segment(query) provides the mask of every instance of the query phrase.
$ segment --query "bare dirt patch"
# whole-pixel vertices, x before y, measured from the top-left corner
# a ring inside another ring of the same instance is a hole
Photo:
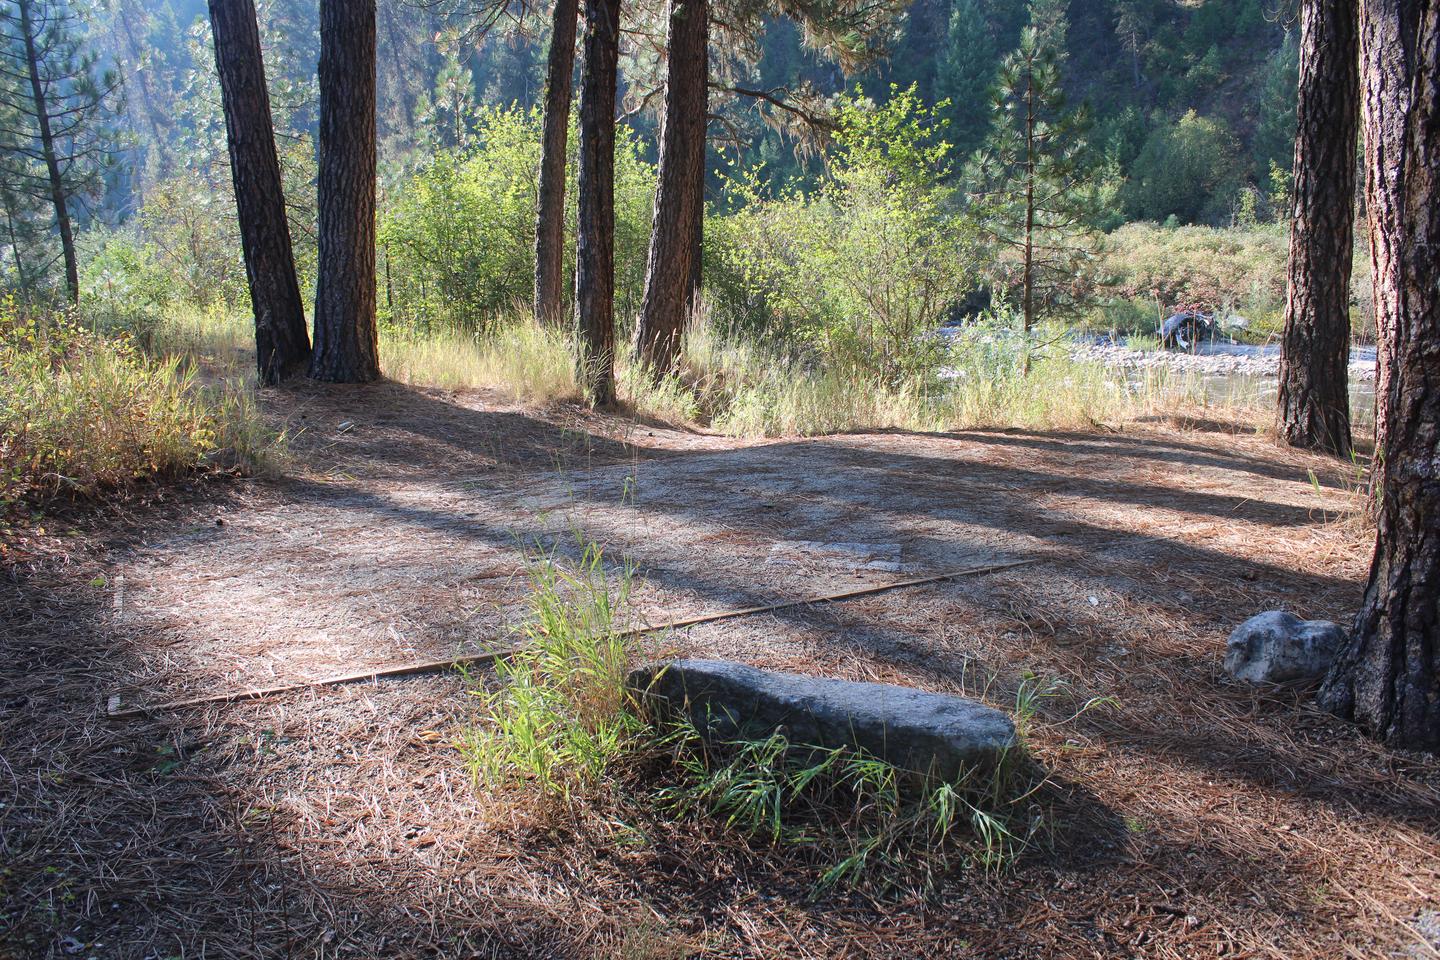
[[[490,396],[385,386],[347,389],[300,387],[266,397],[293,439],[282,477],[204,485],[120,518],[90,519],[7,570],[0,680],[0,942],[17,957],[600,956],[1314,957],[1434,955],[1422,931],[1440,885],[1440,764],[1372,745],[1313,709],[1304,690],[1253,691],[1225,681],[1219,662],[1229,628],[1269,606],[1343,621],[1357,602],[1370,548],[1340,468],[1241,434],[1157,427],[1136,433],[885,433],[749,444],[562,407],[527,411]],[[546,820],[474,789],[451,744],[472,717],[462,677],[443,673],[115,722],[103,716],[107,695],[138,704],[472,651],[502,643],[524,597],[522,545],[566,549],[574,530],[638,565],[635,616],[649,622],[879,583],[991,561],[1038,557],[1037,565],[983,577],[693,628],[665,638],[675,650],[815,673],[967,691],[1006,707],[1025,673],[1068,680],[1071,693],[1044,704],[1032,748],[1052,777],[1053,836],[1002,877],[958,875],[930,897],[813,896],[808,884],[720,830],[592,811]],[[901,565],[882,569],[799,544],[847,544]],[[1115,696],[1120,706],[1069,717],[1090,696]]]

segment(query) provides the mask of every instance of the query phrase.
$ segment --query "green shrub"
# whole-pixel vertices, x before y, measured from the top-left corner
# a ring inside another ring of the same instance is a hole
[[[1108,236],[1103,253],[1103,273],[1110,279],[1109,292],[1116,297],[1148,302],[1154,315],[1182,303],[1199,303],[1207,308],[1237,312],[1251,319],[1278,312],[1284,306],[1288,237],[1284,226],[1258,225],[1247,229],[1195,226],[1166,228],[1147,223],[1126,224]]]
[[[485,107],[474,120],[473,145],[462,152],[442,151],[383,203],[379,233],[379,276],[382,318],[397,328],[425,332],[448,325],[471,329],[488,325],[499,315],[531,301],[534,270],[534,221],[542,121],[539,112]],[[638,139],[625,126],[617,127],[615,194],[616,318],[629,318],[638,311],[643,288],[655,177],[654,168],[643,160]],[[572,157],[567,195],[566,264],[573,264],[577,164]],[[569,142],[579,143],[573,130]]]
[[[948,145],[939,139],[939,125],[911,91],[904,91],[879,108],[856,96],[839,104],[835,155],[818,188],[808,192],[795,185],[774,197],[764,195],[757,171],[738,174],[729,182],[730,201],[738,210],[707,225],[707,286],[722,326],[763,339],[783,341],[839,367],[871,371],[893,385],[935,367],[937,359],[930,334],[952,306],[976,284],[974,225],[955,212],[954,190],[946,185]]]
[[[0,305],[0,504],[61,494],[89,496],[139,480],[174,475],[222,458],[237,466],[254,463],[268,443],[248,389],[232,384],[204,388],[178,358],[160,360],[143,353],[125,333],[110,338],[79,325],[70,315],[25,314],[8,301]]]

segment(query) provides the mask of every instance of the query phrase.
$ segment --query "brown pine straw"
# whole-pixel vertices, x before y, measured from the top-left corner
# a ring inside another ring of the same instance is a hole
[[[426,674],[456,667],[490,663],[519,652],[518,646],[447,658],[371,669],[310,680],[245,689],[122,709],[120,694],[112,694],[107,701],[107,715],[115,721],[197,706],[241,702],[304,689]],[[802,606],[838,602],[853,598],[930,584],[968,576],[979,576],[1036,563],[1045,558],[1034,557],[1007,562],[964,568],[934,575],[752,607],[732,609],[617,632],[616,637],[634,637]]]

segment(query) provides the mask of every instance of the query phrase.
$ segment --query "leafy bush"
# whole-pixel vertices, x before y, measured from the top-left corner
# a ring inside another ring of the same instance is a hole
[[[1104,271],[1111,278],[1110,292],[1117,296],[1151,302],[1151,313],[1157,313],[1156,300],[1164,310],[1181,303],[1199,303],[1211,308],[1228,308],[1247,315],[1276,313],[1284,306],[1288,237],[1283,226],[1260,225],[1247,229],[1224,229],[1199,226],[1168,228],[1145,223],[1132,223],[1109,234],[1104,252]]]
[[[140,480],[192,470],[225,454],[235,463],[247,465],[259,457],[267,441],[248,392],[232,386],[202,387],[179,359],[157,360],[140,351],[125,333],[110,338],[85,328],[70,315],[25,314],[7,300],[0,303],[0,497],[0,504],[60,494],[88,496]]]
[[[794,185],[775,197],[764,196],[757,170],[736,175],[729,184],[731,202],[740,206],[736,214],[712,220],[707,229],[709,291],[723,324],[738,331],[797,344],[841,367],[872,371],[894,384],[936,365],[932,341],[925,335],[937,327],[951,306],[975,285],[973,225],[954,212],[953,190],[944,184],[949,146],[938,138],[940,125],[912,91],[903,91],[879,108],[858,97],[843,100],[838,107],[835,155],[819,186],[809,193]]]
[[[483,108],[474,121],[473,145],[463,151],[441,151],[383,204],[379,234],[380,300],[383,318],[399,328],[425,332],[448,325],[472,329],[490,324],[497,316],[531,300],[534,269],[534,216],[541,145],[541,118],[539,112],[505,108]],[[617,128],[615,194],[616,317],[633,317],[642,297],[654,188],[655,169],[643,160],[638,139],[624,126]],[[573,263],[577,163],[572,158],[567,195],[567,265]],[[579,143],[573,130],[570,145]]]

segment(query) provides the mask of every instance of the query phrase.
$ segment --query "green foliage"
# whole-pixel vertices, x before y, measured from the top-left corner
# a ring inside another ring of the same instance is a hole
[[[5,0],[0,3],[0,204],[6,219],[0,226],[0,242],[9,246],[9,256],[0,260],[0,281],[9,281],[33,300],[59,285],[49,275],[60,254],[59,206],[50,199],[57,193],[66,204],[68,218],[79,219],[83,211],[79,199],[99,197],[121,146],[113,120],[121,108],[118,77],[113,70],[99,70],[99,54],[86,31],[81,6],[68,0]]]
[[[997,56],[994,38],[981,0],[957,0],[951,5],[946,43],[936,65],[936,101],[948,103],[948,116],[956,150],[963,157],[979,146],[989,122],[988,95],[995,76]]]
[[[1200,303],[1208,309],[1236,310],[1248,316],[1279,311],[1284,303],[1288,241],[1284,227],[1264,225],[1245,230],[1194,226],[1169,228],[1136,222],[1122,227],[1107,237],[1104,253],[1105,272],[1111,280],[1109,290],[1116,295],[1150,301],[1153,313],[1185,303]]]
[[[784,340],[844,368],[871,372],[892,385],[934,367],[934,342],[927,338],[953,303],[974,286],[974,227],[954,211],[953,190],[942,182],[948,172],[948,145],[938,136],[944,124],[909,91],[893,91],[889,103],[878,107],[858,93],[839,102],[834,157],[818,188],[808,193],[794,186],[773,198],[765,196],[755,171],[734,176],[727,185],[738,212],[711,222],[706,234],[711,295],[727,327]]]
[[[1256,103],[1256,123],[1251,145],[1253,175],[1260,180],[1273,179],[1273,171],[1278,169],[1288,175],[1293,164],[1298,92],[1298,43],[1295,29],[1286,32],[1284,43],[1270,62],[1259,85]]]
[[[1176,124],[1157,127],[1147,140],[1131,170],[1130,177],[1120,194],[1126,213],[1134,219],[1161,221],[1173,216],[1182,223],[1222,223],[1228,215],[1230,204],[1239,186],[1240,164],[1237,145],[1223,120],[1212,117],[1202,117],[1191,109]]]
[[[22,498],[39,499],[55,495],[90,496],[140,480],[173,475],[219,460],[240,466],[255,463],[268,443],[248,391],[234,386],[204,387],[179,359],[159,360],[145,354],[124,332],[110,336],[83,325],[72,315],[21,311],[11,299],[0,303],[0,507]]]
[[[392,192],[382,210],[379,238],[380,301],[383,319],[401,328],[423,331],[442,326],[482,327],[507,310],[530,300],[534,265],[534,213],[541,138],[540,113],[508,108],[483,108],[473,119],[474,146],[467,151],[441,151],[411,179]],[[617,135],[615,191],[616,314],[620,319],[634,315],[642,296],[654,186],[655,169],[642,158],[639,141],[623,127]],[[578,166],[572,156],[567,194],[567,264],[573,264],[575,177]],[[571,147],[579,141],[572,130]]]

